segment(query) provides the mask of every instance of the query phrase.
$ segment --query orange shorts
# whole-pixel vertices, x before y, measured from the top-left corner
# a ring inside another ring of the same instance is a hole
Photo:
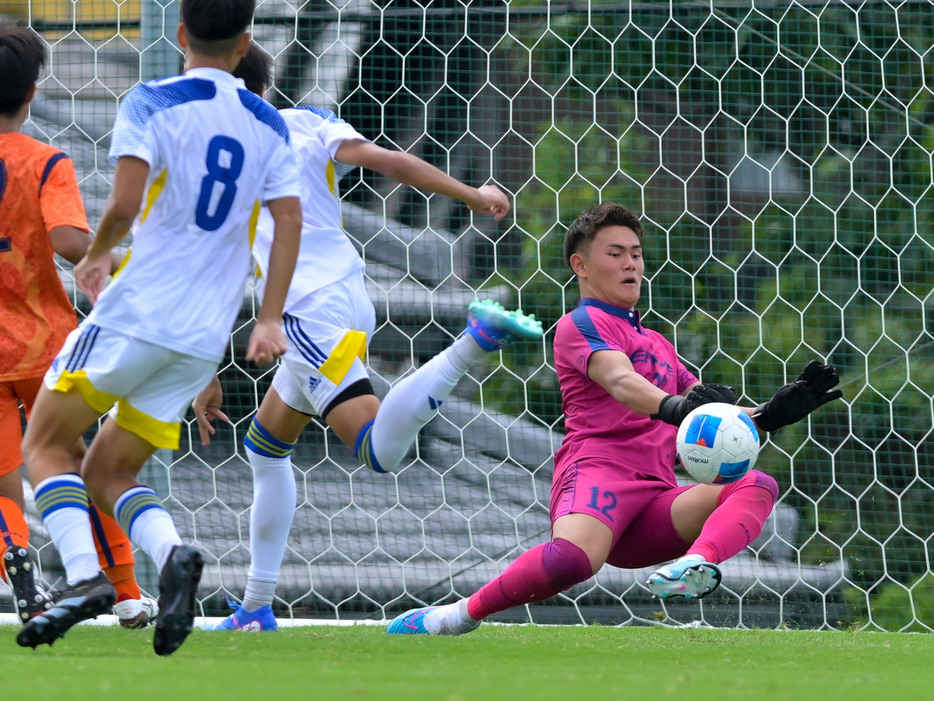
[[[23,435],[20,403],[22,403],[28,417],[37,394],[43,382],[43,376],[0,382],[0,445],[2,449],[0,456],[0,475],[5,475],[19,468],[22,464],[21,444]]]

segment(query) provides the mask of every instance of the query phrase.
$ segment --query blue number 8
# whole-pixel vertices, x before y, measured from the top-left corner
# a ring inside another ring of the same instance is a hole
[[[197,226],[207,231],[214,231],[221,227],[230,212],[237,190],[236,181],[242,171],[244,160],[244,149],[237,140],[226,136],[215,136],[209,144],[205,163],[208,173],[202,180],[200,192],[195,214]],[[223,188],[215,206],[213,214],[209,212],[212,202],[216,182],[220,183]],[[221,164],[221,152],[229,155],[228,165]]]

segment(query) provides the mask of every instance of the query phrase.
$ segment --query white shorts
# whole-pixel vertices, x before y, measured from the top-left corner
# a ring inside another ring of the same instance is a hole
[[[53,390],[67,392],[74,388],[80,392],[89,405],[102,414],[109,412],[119,426],[138,435],[159,448],[177,449],[179,445],[180,422],[195,395],[205,387],[216,371],[217,362],[198,358],[85,322],[71,333],[44,378],[45,385]]]
[[[375,310],[367,292],[361,270],[316,291],[291,307],[284,316],[284,330],[288,340],[288,347],[273,378],[272,386],[288,406],[302,413],[321,415],[335,397],[347,387],[369,377],[364,363],[367,345],[375,329],[376,318]]]

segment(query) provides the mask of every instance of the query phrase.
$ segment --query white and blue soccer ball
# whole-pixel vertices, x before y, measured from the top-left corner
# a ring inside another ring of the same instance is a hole
[[[680,426],[677,435],[677,449],[680,461],[691,477],[703,484],[727,484],[739,480],[753,468],[757,459],[760,446],[759,433],[752,420],[742,408],[726,403],[709,403],[697,408],[688,414]]]

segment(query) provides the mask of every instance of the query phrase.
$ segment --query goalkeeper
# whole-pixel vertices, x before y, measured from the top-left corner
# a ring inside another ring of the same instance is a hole
[[[637,309],[644,270],[641,221],[631,212],[615,203],[603,203],[582,213],[569,228],[564,241],[565,259],[578,280],[581,302],[558,322],[554,344],[555,365],[563,399],[567,433],[556,455],[550,507],[552,539],[523,553],[499,576],[470,597],[448,605],[409,610],[389,623],[388,634],[458,635],[472,631],[488,616],[515,606],[542,601],[592,577],[606,563],[622,568],[640,568],[674,559],[651,574],[645,584],[656,597],[702,598],[717,589],[721,576],[718,564],[741,551],[758,536],[779,492],[774,478],[754,470],[733,484],[678,486],[674,473],[676,428],[693,408],[714,401],[738,402],[730,387],[700,383],[678,359],[673,345],[659,334],[643,326]],[[799,377],[762,406],[746,409],[761,430],[772,431],[805,418],[811,411],[841,396],[836,369],[813,360]]]
[[[408,452],[420,428],[431,419],[462,376],[487,354],[518,338],[542,338],[540,323],[491,301],[475,301],[469,305],[467,332],[441,353],[394,385],[381,404],[375,393],[363,361],[367,343],[375,328],[375,311],[364,284],[364,264],[342,228],[338,181],[355,166],[371,168],[405,184],[462,200],[472,211],[503,219],[511,208],[507,196],[495,186],[469,187],[413,155],[376,146],[329,110],[304,107],[282,110],[302,172],[302,246],[285,307],[285,330],[289,346],[244,440],[254,480],[254,498],[250,520],[250,566],[243,603],[211,630],[273,631],[278,627],[271,607],[293,517],[296,489],[290,453],[313,414],[319,415],[360,460],[377,472],[393,471]],[[254,44],[233,73],[244,79],[247,87],[261,96],[269,83],[271,60]],[[193,403],[203,444],[209,443],[213,418],[227,419],[220,410],[221,389],[216,379]],[[254,251],[260,272],[265,276],[271,228],[264,214],[258,227]]]

